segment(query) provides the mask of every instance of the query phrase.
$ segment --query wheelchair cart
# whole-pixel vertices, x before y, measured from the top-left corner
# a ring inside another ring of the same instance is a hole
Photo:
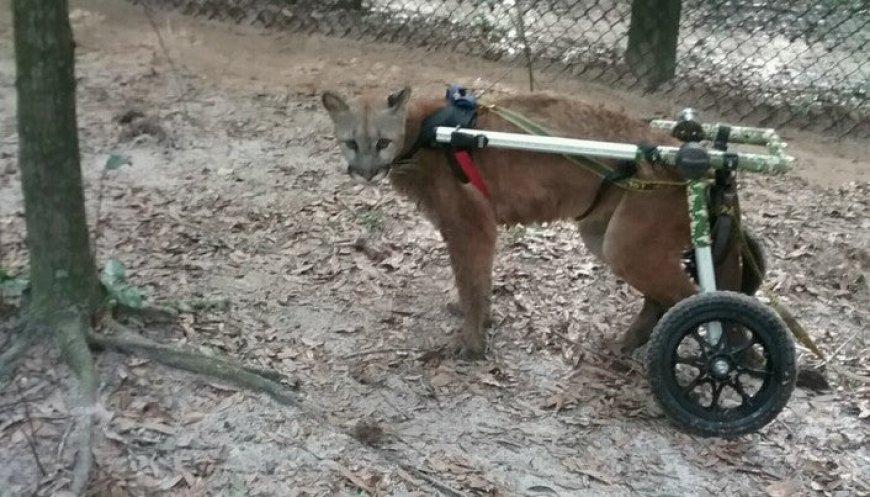
[[[686,182],[693,251],[690,265],[701,292],[683,300],[666,312],[657,324],[648,343],[646,360],[648,377],[653,394],[668,418],[684,431],[703,436],[733,437],[756,431],[772,421],[786,405],[795,387],[796,373],[795,349],[788,328],[773,309],[750,295],[717,289],[708,204],[708,189],[718,183],[733,181],[737,171],[771,174],[782,174],[790,169],[794,159],[785,154],[786,145],[772,129],[701,123],[693,110],[685,109],[676,120],[652,120],[650,126],[667,131],[684,143],[680,146],[643,146],[557,137],[442,126],[436,128],[437,143],[477,148],[492,147],[587,157],[636,161],[645,160],[677,169]],[[766,153],[735,153],[727,151],[729,143],[766,147]],[[749,255],[742,263],[752,265],[760,282],[763,263]],[[740,243],[749,243],[740,234]]]

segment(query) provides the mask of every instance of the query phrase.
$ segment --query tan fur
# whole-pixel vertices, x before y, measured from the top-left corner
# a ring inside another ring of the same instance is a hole
[[[491,194],[491,201],[471,185],[458,182],[441,150],[422,149],[411,164],[394,167],[388,176],[396,189],[417,203],[439,230],[447,244],[463,316],[458,345],[468,356],[480,356],[485,350],[484,322],[489,314],[492,266],[498,225],[525,224],[575,218],[587,209],[602,181],[597,176],[555,154],[488,149],[474,152],[474,161]],[[643,308],[623,338],[623,350],[630,351],[645,342],[663,311],[698,290],[681,265],[681,256],[690,245],[686,194],[684,188],[677,187],[645,192],[629,192],[611,187],[598,205],[578,226],[586,246],[620,277],[646,297]],[[625,115],[555,94],[534,94],[505,97],[493,103],[519,113],[547,127],[554,135],[604,141],[679,145],[675,139]],[[422,120],[445,104],[443,97],[410,102],[402,132],[389,136],[407,150],[417,137]],[[720,289],[739,289],[739,255],[733,249],[717,272]],[[372,128],[378,128],[372,109],[386,109],[386,96],[368,98],[346,109],[359,122],[369,120]],[[477,127],[484,130],[522,132],[485,108],[480,109]],[[639,178],[678,180],[677,174],[669,168],[641,165]],[[333,112],[337,136],[346,136]],[[377,140],[357,133],[357,139]]]

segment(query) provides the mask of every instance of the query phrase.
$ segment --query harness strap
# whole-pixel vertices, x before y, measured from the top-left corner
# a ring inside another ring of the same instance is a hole
[[[710,213],[710,219],[712,239],[712,253],[715,265],[721,264],[727,255],[732,244],[732,240],[735,229],[739,229],[735,206],[737,199],[737,195],[733,172],[729,170],[716,170],[715,175],[715,180],[708,193],[709,197],[708,206]],[[719,125],[712,148],[727,153],[731,129],[729,125]]]
[[[477,115],[476,109],[468,99],[473,97],[450,97],[451,93],[448,91],[448,98],[459,98],[461,105],[449,104],[428,116],[422,122],[419,134],[410,147],[394,159],[393,163],[400,163],[408,161],[423,148],[440,148],[436,140],[435,129],[439,126],[456,126],[473,129],[476,125]]]
[[[451,156],[458,165],[465,178],[465,182],[469,182],[488,199],[490,198],[490,193],[486,185],[475,166],[471,156],[469,152],[464,150],[453,150]]]
[[[629,161],[625,161],[620,163],[619,167],[609,172],[602,180],[592,201],[585,211],[575,218],[576,222],[584,219],[597,207],[604,195],[612,185],[619,184],[617,183],[636,174],[637,168],[637,164]]]
[[[720,264],[724,261],[725,257],[728,253],[728,248],[730,248],[733,231],[736,223],[732,214],[728,214],[720,213],[713,224],[712,233],[713,259],[715,264]]]
[[[726,151],[728,147],[728,142],[730,137],[731,127],[727,125],[719,125],[713,146],[715,150]]]
[[[461,128],[474,128],[477,120],[477,103],[475,97],[467,93],[466,89],[458,85],[452,85],[448,88],[446,96],[447,105],[425,118],[421,124],[421,129],[414,143],[406,150],[394,159],[394,163],[399,164],[408,161],[423,148],[440,148],[444,150],[449,165],[453,173],[460,182],[465,183],[471,182],[486,198],[490,199],[490,194],[472,159],[469,151],[474,148],[483,148],[476,140],[465,143],[453,141],[457,138],[455,135],[448,146],[443,146],[436,141],[436,127],[441,126],[447,126]]]

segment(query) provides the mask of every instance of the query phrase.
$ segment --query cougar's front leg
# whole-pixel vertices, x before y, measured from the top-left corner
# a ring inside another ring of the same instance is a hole
[[[457,340],[457,347],[460,354],[469,358],[479,358],[484,355],[486,342],[484,327],[490,312],[492,267],[497,234],[497,226],[492,208],[487,200],[477,191],[469,191],[466,187],[462,187],[449,206],[445,207],[440,216],[440,230],[446,242],[458,292],[462,318],[462,323]]]
[[[462,309],[460,305],[458,300],[449,302],[444,306],[445,311],[450,315],[456,318],[462,318]],[[484,326],[488,327],[492,326],[494,322],[490,311],[487,315],[484,322]]]

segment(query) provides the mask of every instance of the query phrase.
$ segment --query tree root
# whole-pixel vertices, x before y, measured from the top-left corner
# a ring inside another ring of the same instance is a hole
[[[174,368],[212,377],[249,390],[265,393],[281,404],[302,408],[300,401],[290,390],[278,383],[286,378],[277,371],[243,365],[228,359],[208,356],[194,351],[155,342],[145,338],[112,319],[106,319],[107,326],[114,331],[113,335],[98,334],[93,332],[88,335],[88,341],[91,345],[119,350],[128,353],[135,354]]]
[[[51,320],[57,342],[66,362],[73,371],[79,382],[77,405],[73,412],[75,416],[75,428],[71,446],[75,447],[75,461],[71,473],[71,483],[65,495],[80,496],[86,490],[93,465],[94,426],[98,410],[96,369],[89,345],[118,350],[139,355],[174,368],[210,376],[247,389],[265,393],[283,405],[290,405],[306,411],[294,394],[278,382],[286,378],[277,371],[242,365],[226,359],[208,356],[195,352],[157,343],[144,338],[111,319],[106,320],[115,335],[102,335],[94,332],[86,313],[67,312],[55,316]],[[19,357],[36,339],[20,337],[11,348],[0,355],[0,365],[4,370],[14,368],[15,359]],[[20,324],[21,328],[18,334],[36,335],[37,326]]]
[[[201,298],[188,300],[172,301],[160,304],[145,303],[140,307],[132,307],[119,304],[114,308],[118,313],[129,316],[139,317],[147,321],[160,322],[170,322],[176,320],[179,314],[207,310],[225,310],[230,304],[229,300],[225,298]]]
[[[82,495],[87,487],[94,461],[93,450],[93,428],[97,410],[97,378],[95,364],[86,339],[91,330],[89,314],[73,307],[49,314],[49,317],[32,322],[25,316],[12,328],[12,345],[0,355],[0,381],[10,376],[22,356],[43,337],[52,336],[60,349],[66,363],[71,369],[78,381],[74,410],[73,431],[74,461],[68,493],[72,495]]]
[[[7,378],[10,378],[18,363],[25,353],[36,343],[39,336],[39,330],[32,326],[28,326],[25,320],[22,319],[14,325],[10,333],[9,347],[0,354],[0,382],[5,382]]]
[[[171,322],[177,319],[180,313],[176,308],[166,305],[146,304],[141,307],[132,307],[119,304],[114,307],[115,314],[134,318],[138,318],[144,321],[163,323]]]
[[[78,388],[79,392],[77,406],[74,412],[77,418],[77,432],[74,437],[76,453],[69,492],[75,495],[82,495],[87,486],[94,459],[93,454],[93,428],[97,406],[97,378],[93,357],[85,338],[92,332],[87,314],[75,313],[68,314],[55,322],[57,342],[67,363],[79,380]]]

